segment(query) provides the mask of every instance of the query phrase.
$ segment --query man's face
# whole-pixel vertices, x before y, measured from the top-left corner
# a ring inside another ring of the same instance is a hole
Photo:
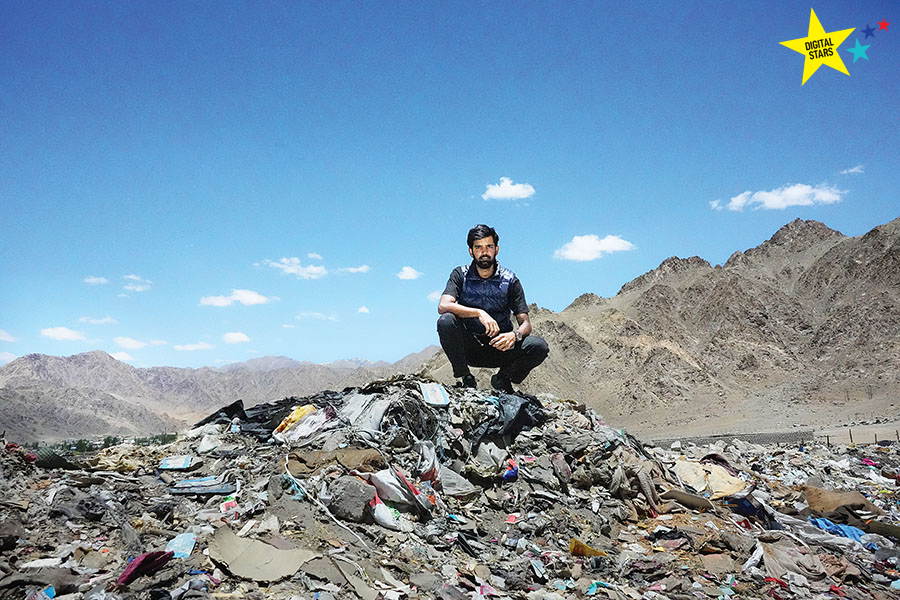
[[[470,254],[475,260],[476,264],[479,268],[486,269],[491,268],[495,263],[499,248],[494,242],[493,236],[475,240],[472,247],[469,250]]]

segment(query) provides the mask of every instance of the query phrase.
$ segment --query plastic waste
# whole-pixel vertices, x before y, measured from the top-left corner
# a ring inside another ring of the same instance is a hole
[[[50,600],[56,596],[56,589],[51,585],[41,589],[36,589],[29,592],[26,596],[26,600]]]
[[[449,405],[450,400],[446,390],[440,383],[433,383],[419,382],[420,390],[427,405],[438,407],[444,407]]]
[[[397,531],[401,531],[401,525],[387,505],[381,500],[377,492],[374,497],[369,503],[373,519],[380,525],[386,528]]]
[[[298,406],[286,417],[282,420],[273,433],[281,433],[290,429],[305,417],[311,414],[317,410],[315,406],[311,404]]]
[[[194,457],[187,455],[175,455],[173,456],[166,457],[161,460],[158,468],[162,470],[187,470],[192,464]]]
[[[573,537],[570,541],[569,547],[569,551],[572,555],[579,556],[586,556],[590,557],[599,556],[607,556],[607,553],[596,549],[588,545]]]
[[[196,534],[190,532],[186,532],[178,535],[167,543],[166,550],[167,552],[172,551],[174,558],[188,558],[192,552],[197,538]]]

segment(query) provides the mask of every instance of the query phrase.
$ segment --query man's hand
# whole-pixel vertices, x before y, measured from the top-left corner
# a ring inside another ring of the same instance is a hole
[[[509,332],[498,335],[490,340],[490,345],[501,351],[506,351],[512,348],[516,342],[516,337],[514,332]]]
[[[484,326],[486,335],[492,337],[496,336],[499,332],[499,327],[497,323],[486,311],[479,309],[480,311],[478,317],[483,326]]]

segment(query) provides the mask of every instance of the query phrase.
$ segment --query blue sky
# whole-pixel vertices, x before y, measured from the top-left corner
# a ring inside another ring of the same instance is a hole
[[[793,218],[816,219],[852,236],[899,216],[900,16],[895,2],[818,2],[812,6],[826,32],[857,28],[837,50],[851,76],[824,65],[801,87],[804,56],[778,43],[808,35],[810,3],[687,3],[148,2],[4,2],[0,30],[0,252],[0,361],[33,352],[66,355],[100,348],[136,365],[211,366],[271,354],[319,362],[351,357],[392,361],[435,342],[436,299],[453,267],[468,261],[464,237],[469,227],[484,221],[500,231],[500,262],[519,273],[528,301],[559,311],[584,291],[606,296],[670,256],[700,256],[714,263],[762,242]],[[869,46],[866,58],[852,63],[854,40]]]

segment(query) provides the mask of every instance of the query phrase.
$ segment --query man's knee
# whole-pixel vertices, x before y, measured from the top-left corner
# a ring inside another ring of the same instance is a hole
[[[531,356],[538,358],[542,361],[549,353],[549,347],[546,341],[542,338],[538,336],[528,336],[523,344],[523,349]]]
[[[437,331],[448,331],[453,329],[458,326],[458,319],[455,314],[449,313],[444,313],[438,318],[437,323]]]

